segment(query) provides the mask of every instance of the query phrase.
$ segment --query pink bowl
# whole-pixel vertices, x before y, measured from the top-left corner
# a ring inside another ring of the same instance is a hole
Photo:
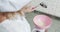
[[[35,16],[33,20],[35,25],[40,28],[42,29],[46,29],[50,27],[52,22],[51,18],[45,15],[38,15],[36,16]]]

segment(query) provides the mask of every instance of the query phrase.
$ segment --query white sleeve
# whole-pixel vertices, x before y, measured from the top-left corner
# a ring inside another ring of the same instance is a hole
[[[0,0],[0,12],[15,12],[21,9],[22,8],[32,0]]]
[[[6,24],[10,22],[7,20],[3,21],[5,22],[0,23],[0,32],[8,32],[8,31],[4,25],[8,26]]]
[[[1,23],[0,24],[0,28],[2,29],[4,30],[0,30],[4,32],[4,31],[13,32],[31,32],[29,23],[25,20],[19,19],[14,19],[10,20],[6,20]],[[2,25],[2,28],[1,27]]]
[[[14,5],[17,10],[21,9],[22,8],[32,0],[10,0],[10,2]]]
[[[11,32],[31,32],[31,28],[29,24],[26,19],[22,16],[21,18],[20,15],[17,14],[14,18],[10,19],[8,19],[4,20],[1,24],[0,22],[0,28],[3,29],[4,31],[2,32],[6,31]],[[1,27],[2,27],[3,28],[1,28]],[[1,31],[2,31],[3,30],[1,30]]]
[[[1,25],[0,26],[0,32],[8,32],[6,28]]]

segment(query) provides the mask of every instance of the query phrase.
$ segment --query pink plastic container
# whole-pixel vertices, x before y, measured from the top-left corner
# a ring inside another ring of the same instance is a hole
[[[33,20],[35,25],[37,25],[35,26],[41,29],[46,29],[50,27],[52,23],[52,22],[51,18],[45,15],[39,15],[35,16]]]

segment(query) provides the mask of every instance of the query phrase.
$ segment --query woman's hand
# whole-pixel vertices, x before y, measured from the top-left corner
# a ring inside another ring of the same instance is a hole
[[[33,6],[26,6],[21,9],[24,13],[29,12],[31,12],[35,10],[35,7]]]
[[[24,6],[21,10],[25,13],[27,12],[31,12],[35,10],[36,8],[37,7],[33,5],[32,2],[29,2],[28,4]]]

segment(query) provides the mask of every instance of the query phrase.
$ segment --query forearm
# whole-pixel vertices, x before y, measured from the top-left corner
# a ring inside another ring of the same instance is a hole
[[[6,18],[5,16],[0,15],[0,23],[4,21]]]

